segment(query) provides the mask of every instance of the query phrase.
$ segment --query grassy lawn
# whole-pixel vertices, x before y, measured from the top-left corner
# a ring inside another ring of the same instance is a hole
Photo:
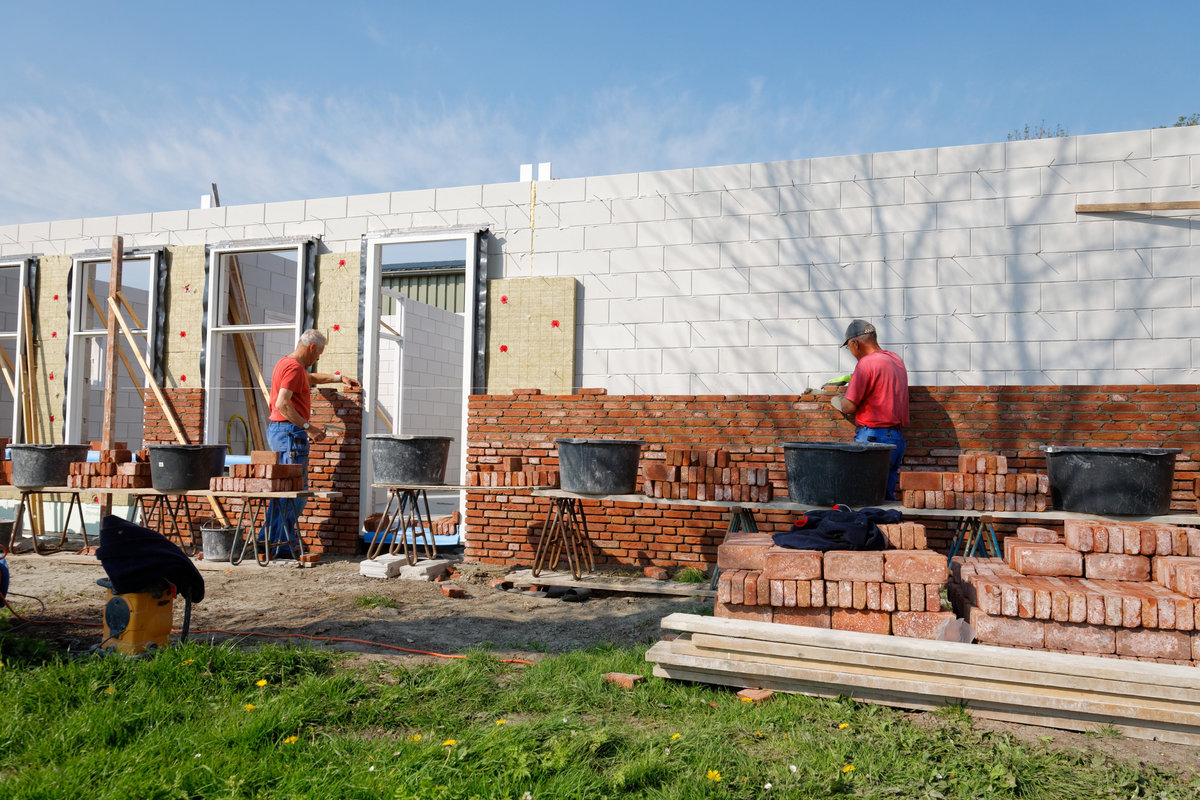
[[[141,660],[105,656],[62,662],[21,639],[0,641],[0,798],[35,798],[533,798],[864,797],[895,798],[1194,798],[1200,795],[1200,781],[1082,751],[1057,752],[972,727],[969,716],[955,709],[942,714],[943,725],[912,725],[893,709],[780,694],[760,705],[742,702],[729,691],[650,678],[630,692],[604,684],[600,676],[607,671],[650,673],[642,649],[599,649],[552,657],[535,666],[503,665],[483,651],[465,660],[412,668],[390,665],[351,670],[334,652],[266,646],[250,650],[190,644]]]

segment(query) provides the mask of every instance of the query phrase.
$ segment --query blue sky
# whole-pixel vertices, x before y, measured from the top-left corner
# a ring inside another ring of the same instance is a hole
[[[520,163],[552,161],[555,178],[1000,141],[1012,130],[1043,122],[1079,134],[1158,127],[1200,110],[1200,4],[1192,2],[839,2],[453,2],[171,2],[79,3],[4,3],[5,39],[0,55],[0,224],[196,207],[214,180],[224,205],[517,180]]]

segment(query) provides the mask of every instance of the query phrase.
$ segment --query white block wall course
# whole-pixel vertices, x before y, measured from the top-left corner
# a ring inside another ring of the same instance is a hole
[[[840,308],[844,314],[849,314],[857,318],[881,318],[898,312],[903,306],[908,290],[896,288],[895,289],[849,290],[838,292]]]
[[[782,319],[751,320],[737,324],[745,325],[746,340],[745,345],[752,347],[795,347],[809,344],[809,326],[805,320]],[[698,326],[697,331],[704,331],[703,326]],[[732,323],[722,323],[727,325]]]
[[[316,220],[301,222],[294,222],[284,223],[283,228],[283,236],[288,237],[298,236],[311,237],[319,237],[323,235],[325,229],[323,221]]]
[[[849,181],[841,183],[840,207],[847,208],[868,206],[875,207],[903,204],[904,200],[904,178],[886,178],[869,180]]]
[[[693,221],[689,219],[676,219],[651,222],[637,223],[637,245],[642,246],[682,245],[693,243],[692,232]]]
[[[971,255],[981,256],[986,255],[1013,255],[1038,253],[1048,250],[1068,250],[1073,248],[1063,247],[1044,247],[1043,243],[1045,226],[1027,226],[997,227],[970,229]],[[1108,241],[1108,249],[1111,249],[1111,235]],[[1096,249],[1106,249],[1102,245]]]
[[[1043,348],[1040,342],[995,342],[970,344],[970,368],[992,370],[1018,370],[1028,368],[1030,364],[1042,366]],[[1087,363],[1086,358],[1078,358],[1076,363]],[[1044,349],[1054,351],[1053,347],[1048,346]],[[936,357],[941,360],[941,352]],[[938,365],[929,365],[937,369]],[[917,368],[921,368],[919,361]]]
[[[719,295],[720,320],[750,320],[778,316],[780,304],[779,296],[774,294],[744,294],[735,296],[725,295]]]
[[[872,229],[877,232],[904,232],[937,229],[937,205],[932,203],[914,203],[901,205],[891,205],[871,209],[873,217]],[[970,237],[964,237],[968,242]]]
[[[439,228],[451,227],[457,225],[457,209],[440,209],[421,212],[413,212],[412,217],[413,229],[427,229],[432,232]]]
[[[1006,154],[1005,159],[1008,169],[1017,169],[1025,167],[1040,167],[1076,163],[1077,141],[1078,137],[1057,137],[1048,139],[1011,141],[1005,144]]]
[[[390,193],[390,213],[395,214],[407,214],[430,211],[435,208],[436,194],[434,188]]]
[[[576,357],[577,368],[582,375],[606,376],[609,371],[608,362],[609,350],[599,350],[589,347],[577,348]],[[597,384],[585,381],[586,385],[592,386]]]
[[[773,187],[754,189],[741,189],[722,192],[722,215],[733,216],[749,214],[777,214],[780,209],[779,189]]]
[[[1182,278],[1168,278],[1164,279],[1139,279],[1116,281],[1115,308],[1146,308],[1150,309],[1174,307],[1189,307],[1194,303],[1191,291],[1194,279]]]
[[[1149,278],[1154,276],[1150,250],[1126,249],[1128,250],[1088,251],[1077,254],[1078,275],[1081,280],[1134,278]]]
[[[662,247],[664,269],[671,270],[683,269],[687,270],[720,268],[720,245],[716,243],[707,243],[703,244],[687,244]]]
[[[663,300],[659,298],[632,298],[630,299],[615,299],[609,302],[609,318],[612,323],[660,323],[664,321],[663,308]]]
[[[872,275],[872,285],[882,287],[909,286],[934,286],[938,284],[938,278],[937,259],[907,259],[891,261],[881,264],[878,272]]]
[[[690,375],[707,373],[716,374],[725,372],[720,366],[721,355],[730,351],[713,348],[685,348],[664,353],[662,372],[666,375]]]
[[[809,272],[807,268],[795,265],[780,266],[754,267],[746,271],[749,283],[749,291],[753,293],[768,292],[800,292],[807,291],[809,287]]]
[[[788,212],[790,213],[751,215],[749,222],[749,236],[752,241],[767,239],[794,239],[807,237],[809,233],[808,215],[803,212]]]
[[[843,341],[842,335],[850,317],[845,317],[839,304],[840,296],[837,292],[793,292],[779,295],[779,318],[791,322],[797,326],[797,342],[804,342],[815,345],[841,345]],[[808,332],[805,337],[802,328],[806,323]]]
[[[810,159],[810,182],[814,184],[841,181],[865,180],[873,177],[871,173],[871,155],[846,155]]]
[[[721,297],[714,295],[701,297],[689,296],[683,296],[662,298],[663,321],[693,321],[699,324],[709,321],[718,321],[722,319],[721,312]]]
[[[1069,195],[1046,195],[1033,197],[1010,197],[1005,199],[1005,223],[1010,226],[1056,223],[1075,223],[1079,218],[1075,211],[1076,199]]]
[[[722,192],[703,192],[705,193],[661,195],[664,205],[665,219],[674,220],[721,216],[722,210]]]
[[[1052,311],[1114,309],[1115,282],[1110,280],[1096,280],[1058,283],[1054,284],[1045,284],[1040,287],[1041,297],[1041,310]],[[1123,295],[1127,291],[1127,287],[1136,281],[1121,281]]]
[[[664,198],[657,196],[640,198],[619,198],[611,200],[611,218],[613,222],[645,222],[666,219],[666,210]]]
[[[62,220],[52,221],[49,225],[48,239],[64,239],[83,236],[83,219],[74,219],[72,220]]]
[[[516,181],[496,184],[487,184],[482,187],[481,202],[483,206],[506,206],[515,205],[528,207],[532,195],[530,182]]]
[[[644,375],[657,375],[663,373],[663,354],[661,349],[634,349],[623,351],[620,356],[620,369],[625,372]]]
[[[198,229],[223,226],[227,224],[227,218],[226,209],[221,207],[205,209],[192,209],[187,212],[187,224],[189,228]]]
[[[596,276],[606,283],[616,284],[622,281],[609,276],[613,255],[608,251],[586,251],[570,252],[558,254],[556,274],[560,276]]]
[[[1077,266],[1077,253],[1037,253],[1005,256],[1007,283],[1033,283],[1074,281],[1079,278]]]
[[[393,214],[372,215],[367,218],[367,226],[368,232],[373,233],[388,231],[403,230],[412,227],[412,213],[397,213]]]
[[[171,234],[166,231],[154,231],[137,235],[136,240],[137,246],[151,247],[158,246],[165,246],[171,244]]]
[[[694,168],[693,173],[693,183],[692,190],[698,192],[720,190],[748,189],[751,184],[751,164],[739,164],[737,165]]]
[[[18,237],[21,241],[31,243],[28,252],[33,252],[38,250],[37,244],[45,241],[50,238],[51,222],[38,222],[36,223],[21,223],[17,226],[18,232]]]
[[[732,268],[724,268],[717,270],[702,270],[691,273],[692,295],[701,296],[714,294],[719,295],[743,295],[749,293],[749,280],[747,274],[748,270]]]
[[[1041,191],[1041,179],[1043,170],[1036,168],[1027,168],[1023,169],[1011,169],[994,172],[971,172],[971,195],[973,199],[1004,198],[1018,196],[1038,195]]]
[[[196,230],[180,229],[169,232],[169,245],[184,246],[200,245],[214,243],[222,236],[223,232],[218,229],[207,230],[203,229]]]
[[[584,340],[587,344],[584,352],[592,352],[602,348],[606,351],[616,352],[636,348],[635,325],[631,324],[607,323],[603,324],[585,326]]]
[[[635,297],[674,297],[682,295],[690,295],[694,293],[692,275],[705,273],[691,273],[683,271],[655,271],[651,272],[641,272],[625,278],[617,278],[619,282],[635,285]]]
[[[434,208],[440,211],[479,207],[482,203],[482,185],[477,185],[435,189]]]
[[[583,250],[586,231],[596,231],[594,235],[603,240],[602,228],[594,228],[586,229],[581,227],[565,228],[545,228],[537,227],[533,235],[533,248],[535,252],[568,251]],[[624,238],[618,238],[616,246],[629,246]]]
[[[904,198],[906,203],[946,202],[971,199],[971,173],[944,174],[910,177],[904,179]]]
[[[1152,157],[1158,157],[1180,155],[1191,155],[1200,152],[1200,126],[1186,126],[1177,128],[1151,129]]]
[[[774,186],[788,186],[808,183],[810,179],[810,164],[808,160],[795,160],[789,161],[758,163],[751,165],[751,187]]]
[[[931,174],[936,173],[938,168],[938,156],[936,148],[876,153],[871,155],[871,174],[874,179]]]
[[[117,225],[117,217],[113,216],[103,217],[87,218],[83,220],[83,236],[106,236],[110,237],[123,232],[118,230]]]
[[[195,232],[204,234],[206,244],[215,244],[232,241],[244,241],[255,237],[247,236],[245,232],[247,228],[240,226],[227,227],[194,229]],[[138,243],[141,244],[140,238]]]
[[[1114,224],[1112,220],[1102,220],[1063,224],[1052,224],[1040,226],[1042,251],[1054,252],[1059,251],[1064,252],[1094,250],[1113,250],[1115,241]]]
[[[1001,256],[981,256],[977,257],[962,257],[937,260],[937,284],[942,285],[962,285],[1003,284],[1005,280],[1006,268],[1005,258]]]
[[[886,233],[881,235],[859,236],[846,236],[840,238],[839,251],[839,260],[845,263],[851,263],[867,261],[902,259],[904,254],[903,243],[903,235],[899,233]]]
[[[1200,257],[1191,247],[1179,247],[1175,248],[1157,248],[1146,251],[1150,259],[1154,277],[1176,277],[1196,275]]]
[[[348,201],[347,196],[305,200],[305,218],[322,220],[345,217],[347,215]]]
[[[623,249],[610,250],[609,271],[614,274],[629,273],[658,272],[664,270],[664,247],[635,247]]]
[[[639,177],[637,173],[624,174],[589,177],[585,178],[585,200],[597,199],[606,200],[620,198],[630,198],[638,196],[638,189]]]
[[[842,236],[871,234],[872,230],[872,209],[866,208],[854,208],[850,209],[814,210],[809,213],[810,232],[812,236]]]
[[[494,227],[507,225],[506,212],[502,207],[482,208],[472,209],[461,209],[456,212],[457,225],[461,226],[482,227]]]
[[[1118,162],[1152,157],[1152,139],[1150,130],[1095,134],[1077,137],[1077,161],[1081,163],[1107,161]]]
[[[263,211],[263,220],[264,224],[295,222],[302,221],[304,217],[305,201],[290,201],[286,202],[265,203]],[[156,216],[156,227],[158,221]]]
[[[573,203],[562,203],[559,207],[559,224],[563,226],[600,225],[607,224],[613,221],[611,201],[592,200]]]
[[[984,144],[938,148],[938,172],[945,173],[1000,170],[1005,168],[1005,145],[1001,143]]]
[[[980,200],[946,202],[937,204],[937,228],[942,229],[967,228],[974,229],[1003,226],[1005,222],[1005,203],[1003,199],[986,199]]]
[[[1113,220],[1114,232],[1114,246],[1119,249],[1170,247],[1177,247],[1190,245],[1192,221],[1181,217],[1145,217],[1137,216],[1131,220],[1122,218]]]
[[[913,232],[904,232],[903,237],[903,258],[908,260],[931,259],[971,255],[971,231],[964,229],[941,231],[925,230]]]
[[[979,341],[1003,341],[1006,337],[1005,316],[997,314],[958,314],[936,316],[936,338],[939,343],[960,342],[969,343]]]
[[[780,365],[779,354],[784,348],[759,347],[747,350],[744,354],[729,350],[713,350],[720,353],[719,362],[716,368],[708,371],[727,373],[773,373],[779,371]]]
[[[537,201],[549,203],[568,202],[578,202],[586,199],[586,178],[569,178],[537,181]]]
[[[559,203],[548,204],[540,200],[534,204],[533,218],[537,227],[556,227],[562,225],[561,214],[561,208],[563,204]],[[530,208],[526,203],[525,207],[509,206],[506,210],[506,216],[512,211],[522,210],[527,216]],[[522,226],[527,225],[528,219]]]
[[[1054,166],[1044,168],[1042,178],[1042,191],[1047,194],[1113,191],[1115,183],[1115,170],[1112,162],[1097,162],[1095,163]]]
[[[762,267],[775,266],[779,264],[779,242],[774,240],[764,241],[721,243],[721,267]]]
[[[1160,334],[1157,330],[1157,317],[1152,316],[1158,312],[1130,310],[1099,310],[1077,312],[1078,335],[1088,339],[1145,338],[1149,339],[1153,337],[1168,338],[1189,335],[1185,332],[1165,330]]]
[[[1074,195],[1060,195],[1064,197],[1073,198],[1074,202],[1079,204],[1151,202],[1157,199],[1155,195],[1155,190],[1143,188],[1100,192],[1087,192]],[[1128,216],[1128,212],[1113,212],[1097,214],[1077,214],[1078,221],[1101,219],[1115,219]],[[1191,191],[1182,187],[1173,187],[1178,190]],[[1167,186],[1166,192],[1172,188]],[[1160,216],[1157,212],[1154,216]]]
[[[609,249],[632,248],[638,246],[638,225],[634,223],[620,223],[589,226],[581,229],[583,233],[583,242],[581,246],[590,249]]]
[[[947,287],[915,287],[902,290],[902,302],[893,302],[890,308],[885,310],[885,314],[893,314],[903,313],[909,315],[971,313],[971,287],[961,286],[951,286]],[[855,316],[861,316],[856,310]]]
[[[969,370],[975,368],[973,345],[965,343],[946,343],[933,347],[887,347],[899,354],[904,362],[909,375],[909,385],[923,385],[914,375],[924,372],[941,371],[945,372]],[[853,369],[853,358],[847,355],[848,362],[843,362],[848,371]],[[989,369],[994,368],[985,359],[982,366]],[[948,383],[959,383],[958,379]]]
[[[333,252],[357,251],[359,249],[361,237],[368,232],[368,218],[364,216],[357,216],[326,220],[324,227],[323,242]]]
[[[1108,342],[1113,348],[1113,368],[1120,369],[1144,370],[1149,369],[1168,369],[1185,370],[1191,368],[1191,354],[1190,339],[1183,338],[1176,340],[1161,340],[1137,339]],[[1081,362],[1090,365],[1094,362],[1086,361]]]
[[[642,196],[657,195],[686,194],[694,191],[693,169],[679,169],[667,171],[638,173],[638,194]]]
[[[689,346],[695,348],[746,348],[750,343],[748,328],[755,325],[751,321],[741,320],[732,321],[715,321],[696,323],[687,323],[690,333]]]
[[[857,289],[866,290],[877,288],[876,275],[872,264],[854,263],[848,264],[836,263],[834,264],[815,264],[806,268],[809,281],[809,290],[819,292],[834,292],[846,289]]]
[[[776,373],[754,373],[746,376],[747,384],[746,393],[753,395],[760,395],[799,394],[806,388],[810,387],[810,382],[790,373],[783,375]]]
[[[391,213],[391,195],[387,192],[363,195],[353,195],[346,198],[347,203],[346,216],[357,216],[386,215]]]
[[[749,216],[723,216],[715,218],[706,218],[694,220],[692,224],[692,241],[699,243],[714,242],[733,242],[746,241],[749,237]]]
[[[1119,191],[1138,189],[1150,189],[1167,186],[1190,186],[1193,170],[1192,160],[1196,157],[1182,156],[1119,161],[1114,164],[1114,188]]]
[[[816,210],[820,209],[835,209],[840,207],[841,199],[841,183],[829,183],[802,185],[780,188],[780,212]]]

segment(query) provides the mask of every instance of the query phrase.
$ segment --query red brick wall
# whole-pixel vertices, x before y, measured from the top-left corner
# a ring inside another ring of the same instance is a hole
[[[643,438],[642,459],[663,458],[662,446],[687,444],[728,448],[735,464],[767,465],[779,497],[787,497],[781,440],[850,440],[854,428],[829,407],[826,395],[776,396],[609,396],[601,390],[583,390],[577,395],[547,396],[532,390],[504,396],[472,396],[469,401],[468,471],[517,455],[531,466],[556,466],[555,437]],[[911,421],[904,469],[955,470],[960,450],[985,449],[1009,455],[1010,470],[1046,470],[1039,443],[1162,446],[1179,447],[1173,507],[1194,509],[1193,483],[1200,465],[1200,390],[1192,386],[911,387]],[[604,563],[708,566],[726,530],[726,511],[692,507],[585,501],[584,506],[598,561]],[[532,498],[527,490],[508,493],[469,492],[465,517],[471,534],[466,551],[468,559],[492,563],[529,564],[535,539],[529,528],[544,519],[549,502]],[[790,526],[792,514],[758,515],[760,529],[773,532]],[[927,521],[932,548],[948,548],[949,530]]]
[[[343,499],[334,501],[319,499],[310,500],[300,518],[300,530],[308,551],[318,553],[353,553],[357,551],[359,524],[358,518],[361,429],[361,396],[358,392],[344,394],[324,388],[312,390],[312,421],[323,426],[334,424],[345,429],[345,436],[313,443],[310,450],[309,487],[317,491],[340,491]],[[190,443],[203,443],[204,389],[166,389],[164,393]],[[152,392],[148,390],[145,394],[144,439],[146,443],[175,443],[177,438]],[[213,515],[208,501],[193,499],[190,503],[193,517],[197,522]],[[240,508],[240,502],[226,498],[220,502],[232,524]]]

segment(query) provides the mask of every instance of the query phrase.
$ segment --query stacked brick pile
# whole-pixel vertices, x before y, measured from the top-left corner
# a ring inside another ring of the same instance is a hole
[[[256,493],[301,491],[304,487],[304,466],[299,464],[278,464],[279,454],[274,451],[251,451],[251,464],[232,465],[229,477],[215,477],[210,479],[210,489],[215,492],[243,492]]]
[[[138,451],[138,461],[134,462],[134,455],[125,442],[116,442],[114,449],[102,450],[100,442],[91,442],[91,449],[100,453],[98,462],[76,462],[69,465],[67,483],[67,487],[79,489],[139,489],[151,487],[150,466],[148,462],[148,451],[144,450]]]
[[[942,609],[941,594],[947,583],[946,557],[925,548],[925,528],[915,522],[881,526],[892,548],[884,551],[811,551],[776,547],[768,534],[742,534],[729,537],[718,549],[719,580],[715,616],[922,638],[936,638],[940,627],[956,615]]]
[[[1009,474],[1006,456],[987,453],[965,452],[958,457],[958,472],[901,472],[899,482],[904,506],[910,508],[992,511],[1044,511],[1048,508],[1050,491],[1048,475],[1044,473]]]
[[[5,452],[10,442],[9,438],[0,438],[0,485],[7,485],[11,484],[11,476],[12,466],[11,461],[5,460]]]
[[[1044,528],[1024,527],[1004,541],[1004,559],[954,558],[950,597],[983,643],[1173,663],[1200,663],[1200,531],[1163,524],[1102,522],[1098,520],[1067,520],[1062,535]]]
[[[531,465],[526,465],[523,458],[519,456],[504,456],[494,463],[477,462],[466,475],[466,486],[493,487],[541,487],[556,488],[560,485],[558,469],[549,468],[536,468]]]
[[[769,480],[767,467],[730,466],[730,451],[718,448],[699,448],[666,446],[664,461],[645,461],[642,470],[644,495],[656,498],[748,502],[770,502],[773,498],[773,487]]]

